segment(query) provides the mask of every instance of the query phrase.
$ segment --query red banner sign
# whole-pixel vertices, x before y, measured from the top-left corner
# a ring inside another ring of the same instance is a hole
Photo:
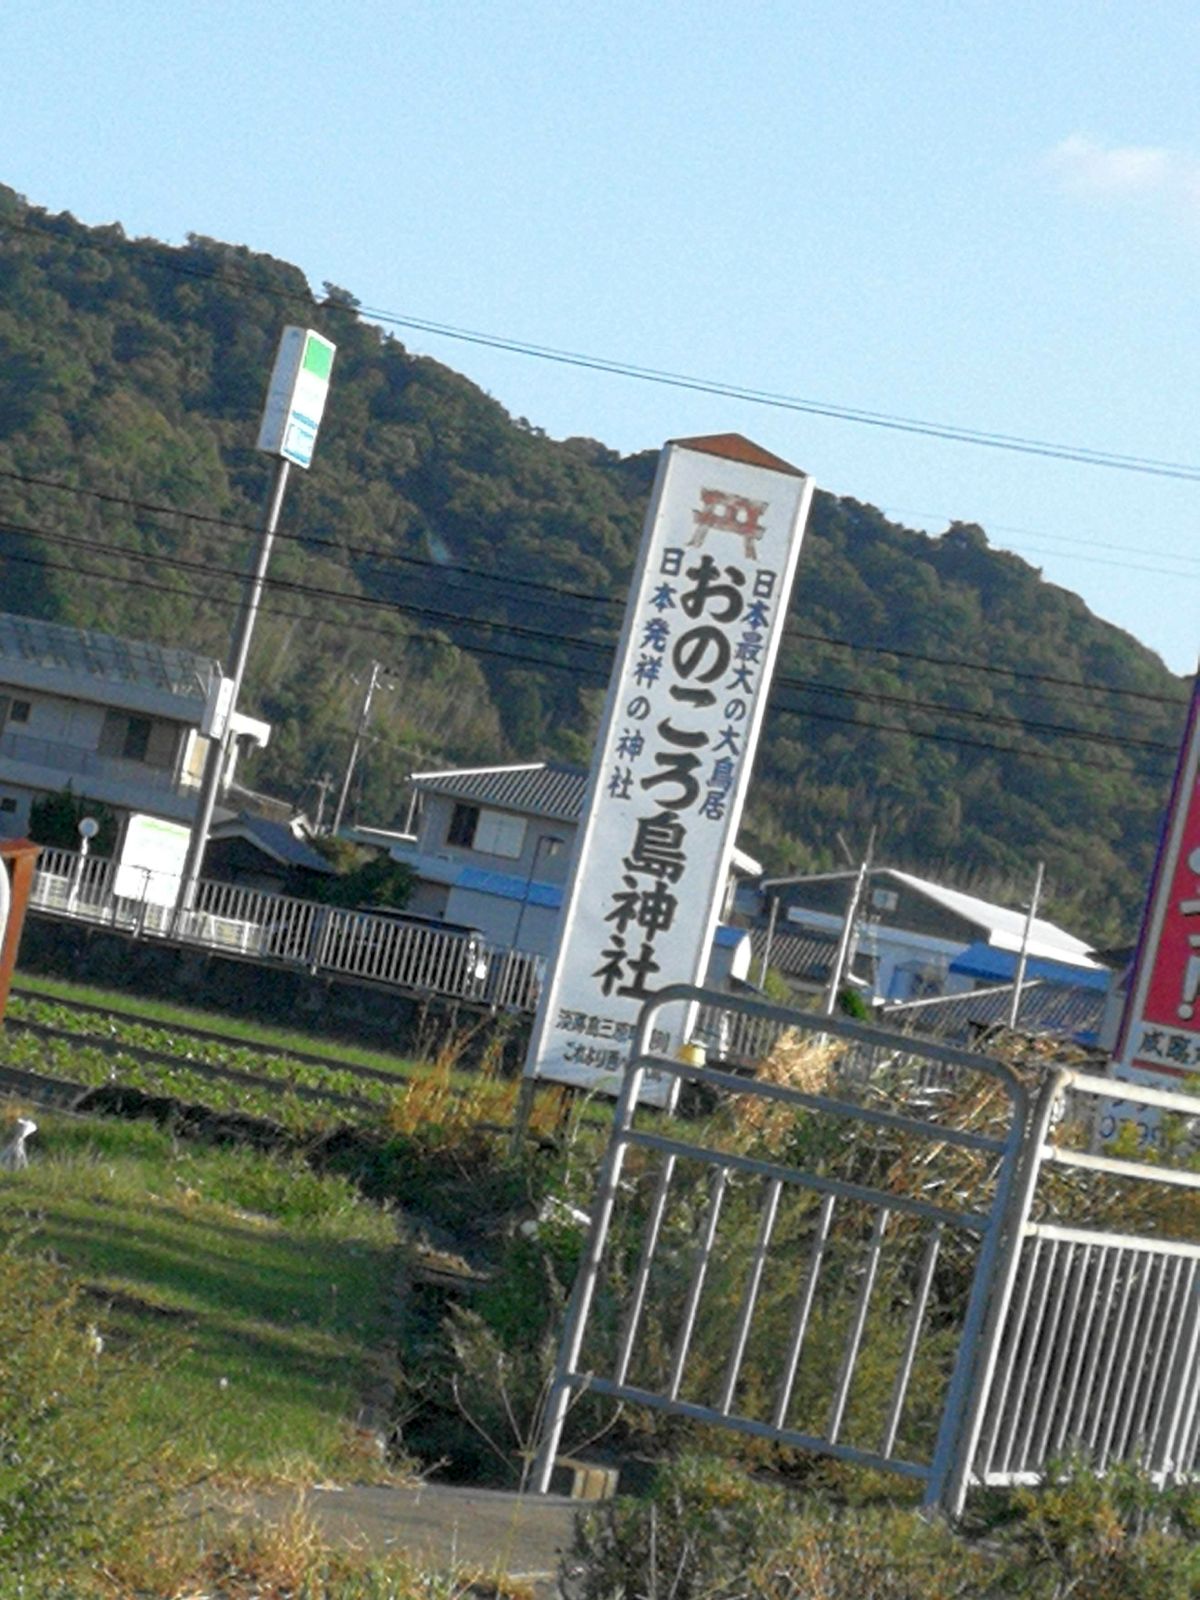
[[[1173,1079],[1200,1072],[1200,771],[1200,677],[1195,686],[1183,744],[1147,904],[1115,1062]]]

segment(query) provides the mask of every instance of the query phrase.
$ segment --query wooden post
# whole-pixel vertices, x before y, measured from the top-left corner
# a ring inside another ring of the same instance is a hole
[[[0,1023],[5,1013],[32,884],[34,868],[41,846],[26,839],[0,840],[0,859],[9,875],[11,892],[8,918],[0,948]]]

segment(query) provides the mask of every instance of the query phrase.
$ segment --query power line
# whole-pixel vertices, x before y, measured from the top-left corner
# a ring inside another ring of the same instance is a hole
[[[1164,741],[1131,737],[1099,730],[1083,730],[1065,725],[1021,718],[964,707],[954,707],[944,703],[888,694],[881,691],[793,678],[780,674],[775,681],[782,687],[802,689],[806,692],[823,692],[876,703],[979,722],[995,728],[1011,727],[1034,733],[1061,735],[1099,744],[1110,744],[1173,752],[1178,746]]]
[[[380,325],[410,329],[485,348],[686,391],[703,393],[765,407],[951,442],[1191,482],[1200,482],[1200,466],[1082,446],[1071,446],[1030,437],[905,417],[899,414],[854,407],[683,374],[606,357],[597,357],[358,303],[348,309]],[[251,288],[257,293],[294,303],[316,304],[315,299],[256,280],[251,274],[181,262],[177,257],[161,259],[146,255],[147,246],[126,240],[110,242],[70,237],[50,228],[4,218],[4,227],[104,254],[134,254],[145,264],[186,276]]]
[[[504,651],[476,641],[464,645],[440,633],[427,633],[407,628],[400,637],[403,643],[414,641],[471,655],[482,655],[553,670],[594,676],[600,683],[608,680],[609,668],[586,662],[564,662],[520,652]],[[195,602],[198,596],[194,590],[175,587],[151,579],[102,572],[81,567],[75,563],[10,552],[3,560],[114,585],[141,589]],[[277,620],[306,622],[336,628],[343,625],[338,619],[309,612],[297,612],[263,605],[259,613]],[[355,637],[372,634],[397,643],[395,631],[361,622],[355,622]],[[241,605],[240,598],[218,595],[205,595],[206,603],[234,611]],[[595,647],[588,643],[559,638],[554,641],[567,649]]]
[[[922,741],[948,744],[1057,765],[1076,766],[1113,773],[1112,763],[1073,755],[1063,756],[1051,751],[1021,749],[936,730],[921,730],[830,712],[778,703],[772,694],[771,708],[784,714],[898,735]]]
[[[1027,671],[995,663],[956,658],[808,632],[788,622],[787,637],[841,649],[868,652],[921,663],[1002,676],[1013,679],[1160,704],[1183,704],[1182,697],[1117,686],[1094,684],[1060,675]],[[440,574],[452,573],[576,603],[614,608],[624,606],[620,597],[551,584],[516,574],[502,574],[459,564],[446,564],[420,557],[282,530],[277,537],[305,547],[313,546],[388,564],[401,564]],[[71,494],[150,515],[176,517],[224,532],[254,534],[257,530],[252,524],[33,475],[0,468],[0,479]],[[49,530],[25,529],[40,537],[55,537]]]
[[[1130,544],[1088,537],[1088,547],[1162,558],[1171,561],[1200,565],[1200,555],[1193,556],[1156,548],[1148,549]],[[990,533],[1006,533],[1041,539],[1046,539],[1077,546],[1079,541],[1076,536],[1002,523],[988,521],[986,532]],[[878,508],[889,520],[910,517],[926,521],[944,521],[948,526],[959,520],[944,512],[926,511],[883,505]],[[1075,549],[1071,553],[1075,559],[1091,559]],[[1152,567],[1143,569],[1155,572],[1168,572],[1165,568]],[[1042,554],[1054,553],[1039,549]]]
[[[553,585],[519,575],[490,572],[485,569],[449,564],[378,547],[364,546],[281,529],[276,536],[277,540],[382,562],[407,565],[441,573],[452,572],[587,603],[618,607],[625,603],[618,597]],[[253,524],[167,505],[0,468],[0,478],[88,498],[150,515],[177,517],[225,532],[255,535],[260,530]]]
[[[955,707],[942,702],[921,700],[832,684],[824,684],[779,674],[776,680],[780,687],[795,687],[845,695],[968,720],[978,720],[994,726],[1017,726],[1033,733],[1051,733],[1095,743],[1138,744],[1147,748],[1172,749],[1162,741],[1124,740],[1118,735]],[[502,620],[496,620],[375,596],[360,595],[276,577],[267,581],[275,590],[346,603],[372,609],[396,611],[455,626],[468,625],[547,644],[562,645],[562,634]],[[0,521],[0,533],[40,536],[68,546],[112,555],[124,560],[141,561],[238,581],[244,576],[236,570],[186,558],[135,551],[91,539]],[[603,654],[607,662],[612,656],[612,644],[601,640],[571,639],[572,646]]]
[[[979,721],[989,726],[1034,734],[1047,734],[1093,744],[1171,752],[1176,746],[1164,742],[992,714],[931,701],[780,675],[774,680],[773,693],[781,690],[833,694],[885,704],[913,713]],[[565,639],[562,635],[512,624],[382,600],[284,580],[269,580],[269,587],[316,597],[439,619],[458,626],[483,626],[498,634],[529,639],[544,644],[592,653],[604,659],[593,668],[598,678],[608,678],[613,646],[598,640]],[[147,555],[72,535],[49,535],[70,546],[163,565],[225,579],[240,580],[242,573],[179,557]],[[58,563],[16,553],[6,559],[118,583],[130,583],[193,599],[189,592],[120,575],[82,572],[71,563]],[[543,656],[517,656],[513,652],[487,651],[473,641],[465,646],[454,640],[445,641],[459,648],[548,668],[579,670],[578,664],[555,662]],[[0,522],[0,532],[38,532]],[[265,613],[304,618],[304,614],[269,612]],[[955,742],[973,744],[977,742],[955,737]],[[1010,748],[990,745],[993,750]]]
[[[611,650],[611,646],[599,641],[580,639],[565,640],[560,632],[553,633],[501,619],[497,620],[387,597],[358,594],[276,576],[266,579],[268,587],[276,591],[332,600],[365,608],[401,612],[431,620],[494,630],[555,644],[569,643],[584,648]],[[212,563],[168,554],[135,550],[86,537],[0,520],[0,533],[39,538],[51,542],[90,551],[97,551],[128,561],[140,561],[240,582],[246,575],[237,569],[216,566]]]
[[[414,329],[446,338],[567,365],[785,411],[976,446],[1192,482],[1200,482],[1200,467],[1091,448],[925,421],[680,374],[602,357],[594,357],[361,305],[359,309],[368,319],[388,325]]]

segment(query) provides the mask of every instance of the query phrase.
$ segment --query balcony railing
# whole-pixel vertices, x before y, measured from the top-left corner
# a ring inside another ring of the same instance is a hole
[[[44,848],[39,859],[30,900],[30,909],[128,932],[136,937],[159,938],[250,958],[263,964],[358,979],[411,993],[463,1000],[497,1009],[530,1012],[535,1008],[546,966],[541,955],[490,945],[481,935],[440,928],[394,916],[352,910],[201,878],[192,907],[176,909],[178,877],[141,869],[117,868],[111,860],[56,848]]]
[[[184,793],[184,787],[177,783],[169,770],[152,767],[142,762],[109,756],[57,741],[48,740],[7,730],[0,735],[0,758],[61,773],[66,781],[75,776],[136,786],[157,793],[167,792]]]

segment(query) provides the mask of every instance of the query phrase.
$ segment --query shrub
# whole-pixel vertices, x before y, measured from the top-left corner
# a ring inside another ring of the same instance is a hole
[[[91,816],[100,826],[91,846],[95,855],[109,857],[114,853],[117,834],[117,818],[109,807],[102,803],[76,796],[69,787],[59,792],[45,795],[33,801],[30,808],[29,835],[34,841],[47,846],[79,851],[81,842],[79,823],[86,816]]]
[[[613,1501],[581,1520],[563,1569],[562,1584],[571,1600],[609,1600],[628,1594],[651,1600],[1193,1600],[1200,1591],[1200,1495],[1196,1490],[1160,1492],[1144,1475],[1122,1467],[1103,1479],[1074,1467],[1041,1485],[985,1498],[986,1515],[965,1532],[950,1528],[942,1519],[885,1504],[849,1508],[824,1497],[796,1498],[717,1459],[692,1456],[664,1466],[649,1499]]]
[[[1004,1504],[1012,1549],[1012,1594],[1041,1600],[1068,1594],[1075,1600],[1191,1600],[1200,1592],[1200,1492],[1193,1488],[1160,1490],[1141,1472],[1127,1465],[1116,1465],[1102,1477],[1075,1463],[1052,1470],[1042,1486],[1016,1489]]]
[[[609,1600],[620,1595],[644,1596],[646,1600],[917,1600],[974,1600],[985,1595],[994,1559],[959,1540],[945,1527],[908,1512],[886,1508],[846,1511],[828,1503],[796,1502],[775,1485],[759,1482],[719,1459],[692,1456],[666,1466],[647,1501],[618,1500],[582,1519],[563,1569],[563,1584],[572,1600]]]
[[[139,1374],[133,1358],[104,1348],[57,1269],[46,1261],[18,1257],[11,1247],[0,1254],[0,1597],[78,1596],[87,1592],[87,1575],[150,1518],[160,1496],[155,1462],[131,1460],[122,1425],[135,1400]]]

